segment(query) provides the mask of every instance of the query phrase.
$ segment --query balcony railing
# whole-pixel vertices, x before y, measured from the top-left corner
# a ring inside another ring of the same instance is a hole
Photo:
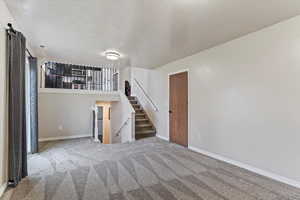
[[[94,90],[106,92],[118,91],[119,72],[116,68],[106,67],[95,67],[85,66],[66,64],[52,62],[48,62],[43,65],[42,69],[41,88],[56,88],[69,89],[90,90]]]

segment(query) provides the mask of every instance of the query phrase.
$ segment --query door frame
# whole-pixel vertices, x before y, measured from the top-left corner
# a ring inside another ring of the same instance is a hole
[[[188,123],[187,131],[188,137],[188,144],[186,148],[189,148],[190,146],[190,120],[191,116],[190,109],[190,99],[191,101],[190,94],[190,77],[189,73],[190,69],[189,68],[185,68],[174,72],[168,73],[168,112],[170,108],[170,76],[185,72],[187,72],[188,96],[187,94],[188,102]],[[168,121],[167,125],[168,129],[168,138],[165,138],[169,141],[171,141],[170,128],[170,116],[168,113]]]
[[[102,142],[104,144],[111,144],[112,140],[111,120],[111,101],[96,101],[95,107],[103,107],[103,119]],[[97,128],[96,133],[98,133],[98,125],[95,127]],[[96,138],[94,140],[98,142]]]

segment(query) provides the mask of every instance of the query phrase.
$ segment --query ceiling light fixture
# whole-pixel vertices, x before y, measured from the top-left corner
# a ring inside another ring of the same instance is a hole
[[[105,57],[109,60],[116,60],[120,59],[121,56],[120,53],[119,53],[116,51],[109,50],[105,52]]]

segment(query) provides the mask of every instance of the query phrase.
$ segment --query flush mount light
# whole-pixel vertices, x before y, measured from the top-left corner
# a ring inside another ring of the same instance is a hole
[[[109,51],[105,51],[105,57],[109,60],[118,60],[120,57],[121,56],[120,53],[117,52],[117,51],[107,50]]]

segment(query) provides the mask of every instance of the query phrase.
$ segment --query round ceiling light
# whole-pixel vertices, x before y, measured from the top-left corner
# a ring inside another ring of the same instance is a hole
[[[109,50],[105,52],[105,57],[109,60],[116,60],[120,59],[120,55],[121,57],[120,53],[119,53],[115,51]]]

